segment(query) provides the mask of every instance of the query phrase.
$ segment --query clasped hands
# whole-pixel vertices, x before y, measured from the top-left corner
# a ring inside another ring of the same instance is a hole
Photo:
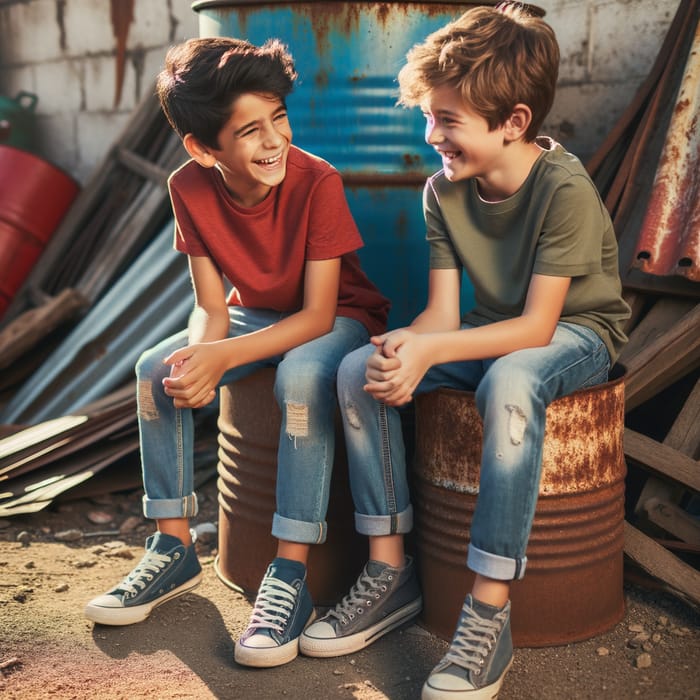
[[[363,388],[377,400],[392,406],[399,406],[411,401],[416,387],[432,364],[430,360],[430,350],[426,337],[404,328],[378,336],[371,337],[371,341],[375,346],[375,350],[367,361],[365,376],[367,382]]]
[[[200,408],[212,402],[216,395],[216,390],[227,367],[225,354],[218,343],[198,343],[189,345],[174,352],[164,360],[164,364],[171,366],[170,375],[163,379],[164,392],[172,398],[175,408]]]

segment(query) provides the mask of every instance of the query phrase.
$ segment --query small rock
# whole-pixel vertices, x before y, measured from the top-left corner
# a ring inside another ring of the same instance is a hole
[[[138,516],[130,516],[124,520],[119,528],[120,534],[126,534],[131,532],[137,528],[142,523],[142,519]]]
[[[651,640],[654,644],[658,644],[661,641],[662,637],[660,633],[657,632],[653,634],[652,633]]]
[[[67,530],[61,531],[54,534],[54,538],[58,541],[69,542],[76,541],[82,539],[83,535],[82,531],[77,529],[69,529]]]
[[[207,522],[198,524],[193,528],[198,541],[205,544],[216,540],[217,534],[217,527],[213,523]]]
[[[652,656],[648,653],[641,653],[636,659],[635,664],[636,668],[640,669],[645,668],[649,668],[652,664]]]
[[[24,567],[27,569],[34,569],[36,566],[34,561],[29,561],[25,563]]]
[[[54,588],[54,592],[58,593],[62,593],[68,591],[70,586],[66,583],[62,583],[60,584]]]
[[[653,651],[654,647],[654,645],[649,641],[642,643],[642,648],[644,652],[649,652]]]
[[[644,631],[644,629],[643,625],[635,623],[628,625],[628,631],[636,633],[640,633]]]
[[[661,626],[665,626],[668,624],[668,620],[669,621],[667,616],[659,616],[658,620],[657,618],[657,623]]]
[[[76,561],[73,565],[76,569],[90,568],[96,565],[97,561],[93,559],[89,559],[87,560],[82,560]]]
[[[21,531],[16,538],[17,542],[21,543],[24,547],[29,546],[31,540],[31,536],[29,532],[25,531]]]
[[[646,642],[650,639],[650,635],[645,632],[641,632],[634,637],[628,641],[628,646],[632,648],[638,648],[642,646]]]
[[[133,552],[126,547],[122,547],[124,548],[107,551],[105,553],[105,557],[122,558],[126,560],[131,560],[135,558]]]
[[[89,521],[94,524],[103,525],[110,523],[114,520],[114,516],[106,511],[89,511],[86,516]]]
[[[606,647],[600,646],[596,651],[597,655],[600,656],[607,656],[610,654],[610,650]]]
[[[334,669],[333,671],[333,675],[338,676],[343,675],[344,673],[342,670],[338,669]]]

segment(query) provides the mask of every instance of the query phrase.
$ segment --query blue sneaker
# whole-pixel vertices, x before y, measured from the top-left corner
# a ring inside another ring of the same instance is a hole
[[[128,625],[145,620],[155,607],[196,587],[201,581],[202,571],[195,552],[194,543],[186,548],[179,538],[158,532],[146,539],[146,551],[141,561],[123,581],[106,593],[91,600],[85,608],[85,615],[89,620],[106,625]]]
[[[510,626],[510,601],[501,610],[476,601],[467,595],[455,633],[449,649],[443,658],[433,670],[424,684],[421,700],[494,700],[498,695],[504,678],[512,662],[513,650]]]
[[[315,616],[313,604],[305,582],[305,568],[302,564],[288,560],[276,558],[268,568],[259,588],[248,627],[240,639],[236,642],[234,654],[235,661],[241,665],[257,667],[272,667],[290,662],[298,655],[299,645],[299,637],[306,625],[310,623]]]

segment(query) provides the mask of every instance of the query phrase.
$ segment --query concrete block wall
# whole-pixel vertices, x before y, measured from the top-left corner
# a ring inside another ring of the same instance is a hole
[[[0,95],[12,99],[21,89],[37,95],[35,152],[85,183],[127,121],[133,108],[152,87],[168,46],[198,35],[198,15],[191,8],[191,0],[134,0],[134,18],[129,28],[123,92],[115,107],[116,71],[116,43],[111,20],[109,0],[1,0],[0,5]],[[540,0],[535,3],[547,11],[546,18],[558,34],[562,55],[558,96],[543,129],[585,160],[596,150],[647,76],[678,6],[679,0]]]

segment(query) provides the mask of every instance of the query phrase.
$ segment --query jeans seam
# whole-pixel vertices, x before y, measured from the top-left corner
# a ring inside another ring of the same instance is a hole
[[[379,403],[379,418],[383,475],[387,500],[388,511],[391,517],[391,534],[395,534],[397,530],[396,514],[397,514],[396,498],[393,480],[393,474],[386,405],[383,403]]]

